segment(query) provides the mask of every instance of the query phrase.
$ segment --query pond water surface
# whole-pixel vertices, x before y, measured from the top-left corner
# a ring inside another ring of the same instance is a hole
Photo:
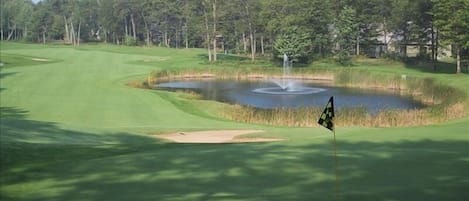
[[[201,80],[191,80],[189,81],[174,81],[156,84],[156,88],[160,89],[173,91],[178,90],[189,90],[197,93],[201,95],[203,99],[219,101],[234,104],[238,104],[267,109],[280,108],[319,107],[324,107],[330,96],[334,96],[334,106],[338,109],[344,108],[365,107],[369,113],[374,113],[386,109],[401,109],[408,110],[421,108],[424,106],[408,97],[402,97],[396,92],[385,92],[376,90],[349,88],[333,87],[322,84],[314,83],[301,83],[301,88],[310,88],[315,91],[311,93],[258,93],[264,89],[270,89],[279,88],[274,82],[260,81],[253,81]]]

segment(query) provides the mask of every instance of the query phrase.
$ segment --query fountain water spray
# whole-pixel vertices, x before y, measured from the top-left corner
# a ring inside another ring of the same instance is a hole
[[[287,77],[290,73],[292,66],[292,62],[290,61],[289,60],[287,55],[285,53],[283,56],[283,73],[282,82],[282,86],[280,86],[283,90],[287,90],[288,87],[287,82]]]
[[[305,87],[301,85],[302,84],[297,81],[292,79],[290,79],[290,74],[292,67],[292,61],[290,61],[288,57],[285,53],[283,56],[283,75],[281,80],[272,80],[272,82],[278,85],[278,87],[260,88],[254,89],[253,92],[260,93],[279,95],[299,95],[317,93],[324,91],[325,91],[325,89],[319,88]]]
[[[281,79],[279,80],[272,80],[272,82],[278,85],[282,90],[289,91],[294,91],[295,89],[295,81],[290,79],[289,77],[292,67],[292,60],[291,62],[286,54],[284,54],[283,57],[283,74]]]

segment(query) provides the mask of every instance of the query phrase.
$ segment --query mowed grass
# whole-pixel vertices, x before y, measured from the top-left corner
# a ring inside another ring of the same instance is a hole
[[[7,64],[0,70],[0,149],[1,153],[0,188],[0,200],[160,200],[164,201],[183,200],[251,200],[256,201],[279,200],[336,200],[332,134],[323,128],[291,128],[244,124],[222,120],[210,111],[216,110],[217,104],[205,101],[185,101],[173,93],[152,91],[132,88],[126,85],[128,80],[143,78],[152,70],[180,68],[205,68],[209,66],[203,59],[204,49],[180,50],[160,48],[134,48],[100,45],[85,45],[77,49],[63,46],[47,47],[14,43],[3,43],[1,47],[1,61]],[[400,128],[337,128],[337,147],[339,155],[339,200],[467,200],[469,181],[469,119],[465,118],[442,124],[422,127]],[[147,134],[206,129],[264,129],[262,136],[286,138],[285,141],[270,143],[231,144],[174,144],[159,140]],[[355,68],[387,73],[406,73],[414,76],[431,77],[464,89],[469,79],[466,75],[443,75],[423,72],[402,66],[359,67]],[[45,58],[50,61],[33,61],[32,58]]]

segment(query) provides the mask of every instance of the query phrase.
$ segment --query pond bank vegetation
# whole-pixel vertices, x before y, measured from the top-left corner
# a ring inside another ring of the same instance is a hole
[[[398,92],[402,96],[407,96],[425,105],[426,108],[410,110],[387,109],[371,115],[364,107],[344,108],[336,111],[336,124],[343,126],[388,127],[397,127],[427,125],[465,117],[468,103],[467,98],[468,94],[462,90],[445,85],[432,78],[422,78],[404,75],[374,73],[364,70],[349,69],[345,68],[338,70],[304,68],[294,70],[287,78],[319,81],[338,87],[361,88]],[[263,109],[240,105],[227,105],[219,110],[217,115],[227,119],[241,122],[263,124],[279,126],[311,127],[318,126],[316,122],[321,113],[323,108],[313,107],[298,108],[294,109],[289,108]],[[266,80],[282,78],[282,69],[274,68],[211,68],[209,69],[187,69],[163,70],[151,72],[144,81],[133,81],[128,84],[131,86],[145,88],[152,88],[156,83],[173,80],[196,79],[220,79],[243,80]],[[191,98],[186,101],[192,101],[195,99]]]

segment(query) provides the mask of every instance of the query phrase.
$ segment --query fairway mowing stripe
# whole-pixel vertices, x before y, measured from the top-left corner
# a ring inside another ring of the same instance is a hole
[[[410,151],[414,152],[418,151],[419,152],[425,152],[436,153],[453,154],[457,154],[461,153],[457,151],[452,151],[438,150],[434,150],[431,148],[426,149],[420,148],[387,148],[390,150],[383,150],[383,151],[396,153],[401,152],[410,152]]]
[[[366,152],[367,152],[371,150],[377,150],[389,153],[410,153],[408,152],[415,153],[417,152],[422,153],[431,153],[450,154],[460,154],[460,152],[456,151],[435,150],[428,148],[429,149],[415,148],[398,148],[388,147],[390,148],[385,148],[367,149]],[[346,152],[351,152],[360,153],[364,151],[360,150],[356,150],[354,151],[348,151]]]
[[[320,133],[320,135],[313,137],[311,137],[311,139],[315,139],[320,138],[330,137],[330,134],[325,134],[321,135]]]

